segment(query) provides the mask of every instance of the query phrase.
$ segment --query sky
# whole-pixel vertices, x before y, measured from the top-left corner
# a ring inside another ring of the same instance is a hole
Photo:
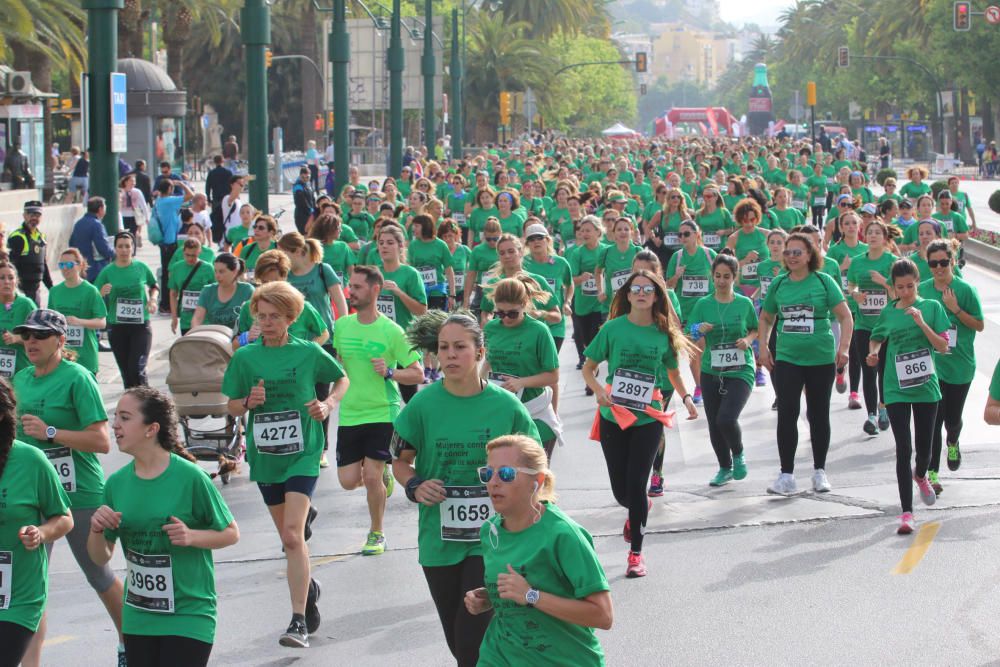
[[[773,26],[777,24],[777,17],[782,10],[789,6],[794,4],[794,0],[720,0],[720,11],[722,19],[730,23],[739,24],[750,22],[756,23],[762,26]]]

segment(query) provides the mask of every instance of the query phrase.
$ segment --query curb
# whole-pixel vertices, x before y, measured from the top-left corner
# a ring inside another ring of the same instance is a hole
[[[995,247],[972,238],[967,238],[963,243],[966,259],[969,263],[998,272],[1000,272],[1000,248]]]

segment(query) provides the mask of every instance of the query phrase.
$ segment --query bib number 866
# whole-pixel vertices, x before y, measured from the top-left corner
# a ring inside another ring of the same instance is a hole
[[[615,392],[620,395],[635,396],[633,397],[645,398],[649,391],[649,387],[639,384],[619,380],[617,388]]]
[[[129,572],[129,587],[137,590],[150,592],[154,591],[165,592],[167,589],[167,581],[165,575],[161,575],[143,574],[134,570]]]
[[[490,518],[491,514],[491,506],[487,503],[467,505],[462,504],[456,505],[451,505],[447,507],[448,517],[452,522],[483,522]]]
[[[904,371],[907,376],[914,376],[927,374],[929,371],[926,361],[920,361],[912,364],[906,364],[904,367]]]

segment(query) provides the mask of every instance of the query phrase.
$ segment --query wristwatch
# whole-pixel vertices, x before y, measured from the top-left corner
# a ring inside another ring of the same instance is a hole
[[[537,589],[531,588],[525,594],[525,598],[526,606],[530,608],[534,608],[535,604],[539,601],[540,593]]]
[[[47,440],[49,444],[53,444],[57,431],[55,427],[50,425],[46,427],[45,433]]]
[[[387,368],[384,378],[387,380],[392,380],[394,375],[394,369],[392,368]]]

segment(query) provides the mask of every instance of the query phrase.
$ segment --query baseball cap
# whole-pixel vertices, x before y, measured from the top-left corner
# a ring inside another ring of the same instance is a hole
[[[877,215],[877,208],[874,204],[870,203],[866,203],[860,208],[860,212],[864,214]]]
[[[26,213],[42,213],[43,209],[42,202],[37,200],[31,200],[25,202],[23,206],[23,211]]]
[[[38,309],[29,313],[29,314],[23,323],[12,330],[14,334],[18,334],[25,333],[29,331],[49,331],[64,335],[66,334],[67,323],[65,317],[60,313],[56,311],[48,309]]]
[[[900,209],[906,208],[907,209],[912,209],[913,205],[909,199],[904,198],[898,205]]]
[[[542,224],[533,224],[528,226],[525,232],[525,238],[529,239],[534,236],[539,236],[550,237],[549,233],[546,227]]]
[[[836,204],[840,204],[841,202],[846,201],[852,202],[854,198],[850,195],[846,194],[840,194],[836,199]]]

